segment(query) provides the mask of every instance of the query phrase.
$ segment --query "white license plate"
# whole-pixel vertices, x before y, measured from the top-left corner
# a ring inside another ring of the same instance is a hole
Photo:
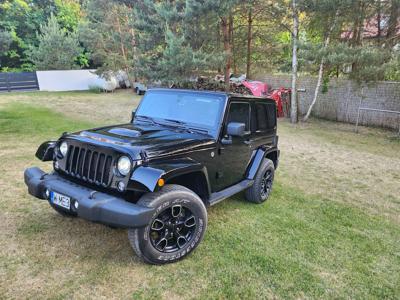
[[[51,192],[51,196],[50,198],[52,203],[55,205],[65,208],[69,210],[70,208],[70,197],[54,192]]]

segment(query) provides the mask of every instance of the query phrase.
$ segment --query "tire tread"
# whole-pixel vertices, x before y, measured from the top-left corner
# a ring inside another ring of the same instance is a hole
[[[160,204],[156,202],[160,197],[164,197],[170,193],[181,192],[188,193],[192,196],[195,196],[202,205],[205,212],[205,224],[203,232],[205,232],[207,223],[207,217],[206,208],[202,200],[192,191],[186,187],[174,184],[168,184],[163,187],[161,191],[152,193],[148,193],[142,196],[136,204],[147,207],[156,207]],[[161,263],[158,261],[154,261],[150,258],[146,256],[143,252],[140,247],[140,228],[132,228],[128,230],[128,238],[131,246],[138,258],[143,261],[150,264],[158,265]],[[201,238],[197,245],[190,252],[194,250],[201,241]],[[186,256],[186,255],[178,259],[178,260]]]

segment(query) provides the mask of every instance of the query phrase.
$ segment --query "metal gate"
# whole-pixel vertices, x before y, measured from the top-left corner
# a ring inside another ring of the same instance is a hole
[[[35,90],[39,90],[39,86],[37,77],[36,72],[21,72],[19,73],[0,73],[0,92],[22,91]]]

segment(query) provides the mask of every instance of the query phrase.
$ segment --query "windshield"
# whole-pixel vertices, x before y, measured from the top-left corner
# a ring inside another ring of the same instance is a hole
[[[146,117],[158,120],[165,120],[169,122],[175,122],[198,128],[203,128],[209,131],[216,132],[219,127],[218,125],[226,97],[223,95],[202,93],[198,92],[166,91],[148,91],[141,102],[136,114],[137,117]]]

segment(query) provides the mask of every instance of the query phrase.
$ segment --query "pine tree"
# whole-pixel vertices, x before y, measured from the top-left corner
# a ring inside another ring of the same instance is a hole
[[[136,67],[139,76],[154,80],[159,80],[170,83],[176,83],[188,80],[190,76],[195,76],[219,66],[224,57],[215,41],[217,34],[214,29],[220,20],[215,18],[216,15],[210,15],[210,11],[197,9],[200,1],[187,1],[181,0],[156,2],[148,0],[135,1],[135,26],[138,32],[138,61]]]
[[[81,23],[79,27],[79,38],[83,45],[89,50],[91,58],[95,64],[99,66],[96,73],[107,76],[110,71],[115,71],[124,70],[132,83],[135,73],[135,64],[136,36],[132,20],[133,10],[130,6],[123,4],[117,4],[111,1],[105,0],[90,0],[85,3],[84,10],[87,17],[87,21]]]
[[[41,26],[41,32],[38,36],[38,40],[39,44],[38,47],[30,47],[29,55],[30,60],[36,65],[37,70],[61,70],[66,69],[66,70],[79,68],[76,62],[77,56],[84,50],[79,46],[78,37],[76,33],[68,33],[60,27],[55,16],[51,15],[46,25]]]
[[[371,83],[384,79],[388,69],[396,64],[391,63],[391,59],[393,58],[392,49],[386,49],[381,45],[385,45],[385,41],[381,40],[380,29],[378,33],[377,43],[363,41],[365,21],[369,21],[382,13],[383,8],[380,4],[376,6],[376,1],[372,0],[358,1],[349,0],[319,1],[303,0],[302,5],[302,9],[309,16],[310,20],[307,26],[310,37],[306,44],[303,44],[302,59],[313,69],[318,65],[318,77],[312,102],[303,120],[307,121],[318,98],[323,82],[325,83],[322,90],[326,90],[329,77],[333,75],[339,76],[343,72],[347,76],[360,84]],[[342,34],[344,30],[347,33],[344,39]],[[350,73],[348,70],[350,66]]]
[[[348,7],[348,2],[341,0],[336,1],[320,2],[315,2],[310,3],[308,9],[310,9],[316,14],[314,22],[318,24],[322,30],[321,35],[323,38],[322,51],[326,50],[328,47],[332,38],[332,36],[338,25],[338,23],[340,27],[340,21],[339,23],[340,16]],[[317,100],[323,77],[326,58],[323,54],[319,63],[319,67],[317,83],[315,88],[314,93],[313,99],[308,109],[306,114],[303,119],[303,121],[307,121],[310,116],[312,110]]]
[[[188,0],[188,9],[191,15],[197,16],[201,16],[209,22],[213,22],[213,20],[220,23],[222,34],[224,54],[224,67],[225,89],[228,90],[231,71],[232,55],[232,15],[234,11],[235,6],[241,2],[237,0],[203,0],[199,1],[193,0]]]

